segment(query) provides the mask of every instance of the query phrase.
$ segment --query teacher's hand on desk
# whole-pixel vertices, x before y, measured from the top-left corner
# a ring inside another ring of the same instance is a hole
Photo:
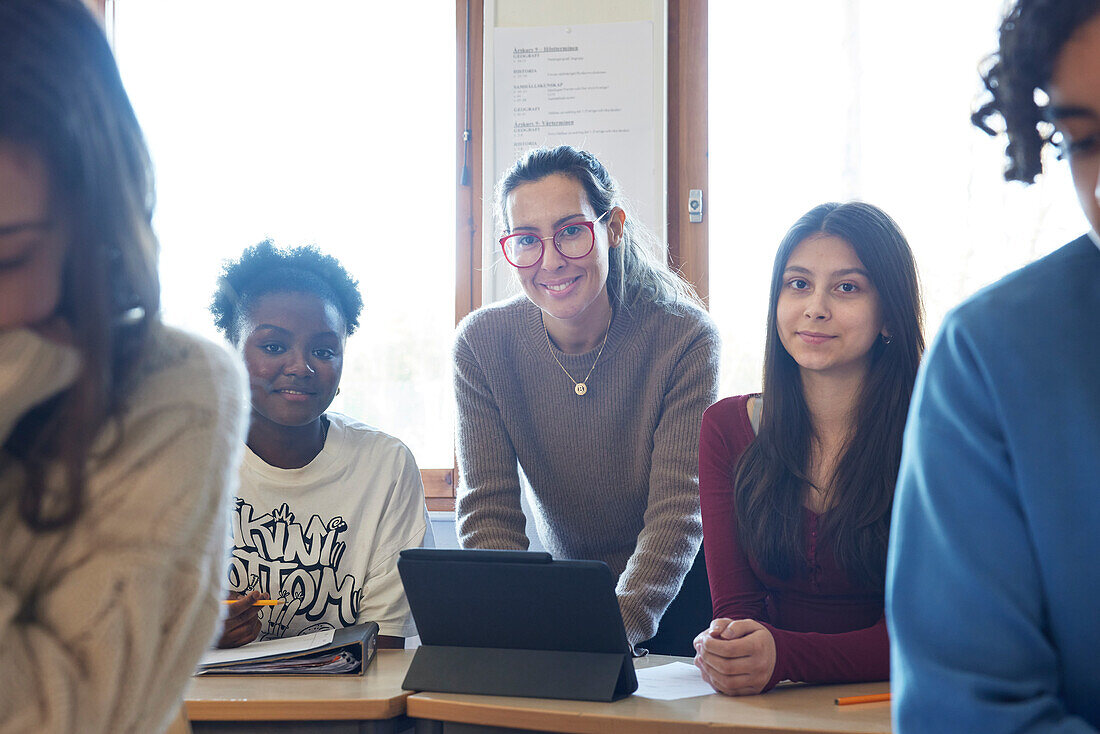
[[[721,618],[713,621],[710,627],[695,638],[694,645],[697,653],[693,663],[700,669],[703,679],[719,692],[728,695],[750,695],[760,693],[771,679],[776,663],[776,650],[774,638],[765,626],[753,620],[732,620]]]
[[[227,605],[227,615],[223,625],[222,632],[217,644],[218,648],[233,648],[252,642],[259,634],[261,627],[259,616],[260,607],[255,606],[254,602],[261,599],[269,599],[268,595],[257,590],[252,590],[248,594],[242,595],[232,591],[227,598],[233,603]]]

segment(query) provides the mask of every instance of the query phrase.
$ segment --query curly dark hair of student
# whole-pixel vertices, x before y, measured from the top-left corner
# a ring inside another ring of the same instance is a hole
[[[744,548],[768,574],[789,579],[806,560],[803,539],[803,502],[814,430],[803,391],[799,366],[783,346],[777,330],[777,306],[788,260],[797,246],[813,236],[832,235],[850,244],[865,267],[877,292],[890,341],[877,340],[870,353],[871,364],[856,402],[853,431],[843,448],[828,486],[831,509],[823,519],[819,536],[832,544],[839,564],[853,582],[868,588],[883,589],[891,509],[909,403],[924,346],[922,301],[915,262],[910,248],[898,225],[882,210],[862,202],[822,204],[807,212],[790,228],[779,246],[773,265],[767,323],[760,432],[739,460],[735,481],[737,520]]]
[[[26,478],[19,492],[20,514],[29,527],[41,531],[69,526],[82,511],[89,451],[104,425],[122,410],[151,328],[159,321],[160,288],[156,265],[157,244],[151,225],[155,196],[150,160],[145,142],[102,27],[80,0],[3,0],[0,4],[0,139],[41,158],[47,174],[51,212],[67,233],[58,315],[67,323],[82,359],[82,367],[72,387],[24,415],[3,447],[23,466]],[[57,467],[65,479],[56,497],[45,503],[46,475]]]
[[[315,245],[281,249],[268,239],[245,250],[238,260],[225,262],[210,308],[216,326],[231,343],[237,344],[241,319],[260,296],[278,292],[302,292],[312,294],[335,306],[342,316],[345,326],[345,336],[350,336],[358,326],[363,303],[357,282],[335,257],[322,253]]]
[[[998,51],[989,58],[981,76],[988,96],[971,117],[973,124],[991,136],[998,135],[999,117],[1007,137],[1005,179],[1031,183],[1042,172],[1041,153],[1051,136],[1044,109],[1035,101],[1035,89],[1047,91],[1056,60],[1064,45],[1078,28],[1100,12],[1100,0],[1019,0],[1001,22]]]

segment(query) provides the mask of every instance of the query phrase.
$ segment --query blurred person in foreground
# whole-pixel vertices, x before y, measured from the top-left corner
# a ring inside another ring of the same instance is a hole
[[[183,689],[213,636],[220,609],[229,511],[245,429],[244,372],[227,350],[161,324],[155,238],[152,231],[153,186],[147,149],[104,34],[90,12],[77,0],[5,0],[0,3],[0,732],[161,732],[178,710]]]
[[[1006,178],[1030,183],[1042,170],[1040,154],[1048,142],[1060,145],[1092,231],[973,296],[948,315],[927,356],[914,392],[896,495],[888,564],[887,611],[891,632],[895,730],[902,732],[957,731],[1006,732],[1036,731],[1091,732],[1100,727],[1100,616],[1100,533],[1100,273],[1098,179],[1100,171],[1100,0],[1019,0],[1001,25],[999,51],[983,77],[990,97],[972,118],[986,133],[1003,126],[1008,137]]]

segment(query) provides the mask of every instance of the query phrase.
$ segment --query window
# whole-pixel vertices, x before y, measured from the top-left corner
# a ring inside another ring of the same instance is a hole
[[[174,0],[155,3],[115,0],[108,7],[119,64],[152,148],[160,195],[156,225],[161,239],[166,321],[214,335],[206,309],[220,261],[267,236],[285,245],[313,242],[340,258],[362,283],[366,305],[362,329],[349,343],[342,393],[333,407],[393,433],[409,443],[422,467],[452,467],[453,416],[449,355],[454,319],[480,305],[481,240],[495,233],[481,232],[481,88],[484,6],[481,0],[457,1],[457,25],[449,3],[427,5],[410,37],[406,4],[337,0],[305,6],[285,0]],[[759,390],[770,266],[779,239],[796,217],[820,201],[861,198],[883,207],[900,223],[915,251],[923,283],[930,339],[948,309],[980,287],[1060,245],[1085,229],[1063,164],[1054,163],[1036,186],[1008,185],[1001,178],[1003,144],[971,128],[967,116],[980,89],[976,67],[995,46],[1001,0],[957,5],[940,0],[914,5],[836,0],[797,0],[780,14],[768,5],[671,0],[669,12],[669,234],[674,262],[705,289],[725,343],[722,395]],[[467,8],[470,15],[470,122],[461,113],[456,128],[473,130],[469,152],[470,186],[456,186],[455,108],[465,95],[464,44]],[[704,225],[680,223],[685,190],[706,187]],[[707,156],[698,142],[705,105],[710,114]],[[707,76],[687,51],[709,46]]]
[[[764,330],[771,264],[780,239],[796,218],[819,202],[860,198],[884,208],[902,227],[914,251],[922,280],[928,320],[926,334],[930,341],[948,309],[984,285],[1069,241],[1088,228],[1078,209],[1065,165],[1053,161],[1036,186],[1009,185],[1003,181],[1003,140],[993,140],[970,125],[968,115],[981,88],[977,72],[980,61],[995,48],[1002,1],[885,3],[850,0],[797,0],[784,6],[781,14],[770,4],[710,2],[710,198],[710,305],[724,339],[723,395],[759,391],[763,360]]]
[[[360,282],[365,304],[361,329],[349,340],[341,393],[332,407],[399,437],[409,445],[422,468],[453,466],[453,404],[449,363],[455,312],[455,152],[452,115],[455,108],[455,19],[450,3],[417,15],[412,26],[406,4],[340,0],[307,4],[285,0],[178,0],[170,1],[115,0],[111,9],[114,45],[125,82],[149,142],[156,171],[159,200],[155,224],[160,240],[165,321],[217,338],[207,308],[222,260],[269,236],[281,245],[315,244],[338,258]]]

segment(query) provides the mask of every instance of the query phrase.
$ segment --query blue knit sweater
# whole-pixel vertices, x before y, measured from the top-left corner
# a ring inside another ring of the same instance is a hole
[[[1100,725],[1100,251],[1086,236],[983,290],[949,314],[922,367],[911,407],[894,509],[887,586],[887,616],[891,634],[895,729],[899,732],[1095,731]]]

